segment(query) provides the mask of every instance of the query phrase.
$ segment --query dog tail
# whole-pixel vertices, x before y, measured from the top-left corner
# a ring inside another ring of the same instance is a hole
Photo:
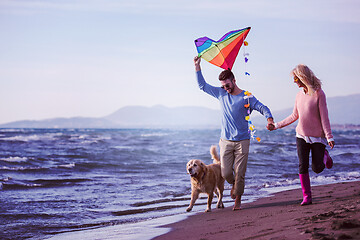
[[[220,163],[220,159],[217,153],[216,146],[214,145],[213,144],[210,148],[210,153],[213,160],[213,163]]]

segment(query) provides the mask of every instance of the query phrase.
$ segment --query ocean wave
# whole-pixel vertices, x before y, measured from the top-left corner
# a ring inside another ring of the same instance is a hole
[[[130,205],[136,208],[127,209],[119,211],[111,211],[111,214],[115,216],[122,216],[151,213],[160,212],[173,209],[181,209],[180,212],[184,211],[189,205],[191,199],[189,194],[188,197],[169,199],[161,199],[153,201],[145,202],[141,202]],[[207,205],[207,196],[203,195],[198,198],[198,201],[193,206],[203,206]],[[223,201],[225,203],[232,203],[233,201],[229,196],[229,199],[224,198]],[[143,207],[145,206],[149,206],[156,205],[152,207]],[[215,204],[216,199],[211,203]]]
[[[168,205],[155,207],[147,208],[141,208],[125,210],[120,211],[112,212],[113,215],[118,216],[132,215],[136,214],[152,212],[157,211],[161,211],[178,208],[184,208],[188,206],[188,204],[183,204],[181,205]],[[199,204],[194,204],[197,205],[201,205]]]
[[[19,135],[8,137],[1,138],[0,140],[4,141],[15,142],[23,142],[42,141],[46,141],[57,139],[55,138],[62,135],[62,133],[45,133],[47,134],[42,134],[24,135]]]
[[[85,139],[81,140],[80,144],[83,145],[87,145],[106,143],[107,139],[105,138],[99,138],[97,139]]]
[[[277,181],[266,182],[260,185],[255,186],[255,188],[260,189],[265,188],[269,188],[284,187],[292,185],[297,184],[300,182],[298,179],[285,179]]]
[[[167,151],[161,147],[154,146],[153,148],[146,147],[145,148],[143,144],[138,146],[124,147],[120,147],[118,146],[114,148],[114,147],[109,149],[113,150],[110,152],[109,150],[108,154],[110,154],[115,157],[119,156],[123,157],[127,156],[131,158],[140,158],[138,157],[144,158],[144,156],[164,156],[169,155]]]
[[[186,201],[190,200],[190,197],[186,197],[182,198],[160,199],[159,199],[151,201],[139,202],[132,204],[130,204],[130,206],[135,207],[141,207],[151,205],[163,203],[174,202],[183,201],[187,200]]]
[[[46,179],[26,180],[18,180],[10,178],[9,178],[2,182],[2,190],[7,190],[22,189],[27,188],[52,187],[56,187],[71,186],[77,183],[79,183],[87,181],[91,181],[91,179],[82,178],[66,179]]]
[[[0,213],[0,218],[3,218],[9,220],[29,219],[44,219],[57,218],[60,216],[55,214],[39,213]]]
[[[150,137],[161,137],[171,135],[168,133],[163,132],[161,133],[146,133],[139,135],[142,137],[147,137],[145,138]]]
[[[113,148],[111,149],[125,150],[131,150],[135,149],[131,146],[114,146],[110,148]]]
[[[70,164],[65,164],[57,166],[57,168],[74,168],[75,167],[75,163],[68,163]]]
[[[10,128],[3,128],[2,127],[1,132],[10,132],[8,133],[15,132],[25,132],[29,130],[27,128],[26,130],[24,129]]]
[[[19,171],[23,172],[30,171],[42,171],[54,169],[60,169],[62,168],[69,169],[77,167],[75,163],[67,163],[69,164],[64,164],[52,166],[47,167],[33,166],[24,166],[14,167],[2,166],[1,165],[0,170],[9,171]]]
[[[360,172],[354,171],[350,171],[352,172],[338,172],[333,175],[329,176],[317,175],[311,177],[311,179],[312,183],[320,185],[338,182],[342,182],[358,180],[360,179]]]
[[[0,158],[0,161],[15,163],[14,162],[20,163],[29,161],[28,160],[28,158],[26,157],[9,157],[7,158]]]
[[[357,158],[359,155],[357,153],[353,153],[350,152],[346,153],[341,153],[334,156],[335,159],[335,157],[337,158],[346,159],[353,158]]]
[[[0,141],[11,142],[28,142],[47,141],[51,141],[76,142],[80,144],[84,144],[86,145],[103,141],[104,142],[111,140],[113,138],[109,135],[95,134],[91,132],[87,134],[82,132],[64,131],[56,132],[58,131],[52,132],[44,132],[40,130],[34,132],[30,132],[30,134],[24,134],[21,132],[17,132],[19,133],[13,135],[4,133],[0,138]],[[0,131],[3,133],[5,131]]]
[[[333,175],[319,175],[312,173],[310,173],[311,178],[310,176],[311,184],[314,185],[322,185],[331,183],[342,182],[358,180],[360,179],[360,173],[355,171],[352,172],[340,172],[336,173]],[[286,178],[281,180],[275,181],[268,181],[263,183],[259,185],[252,185],[248,184],[247,187],[257,189],[257,190],[264,189],[283,187],[286,187],[300,184],[300,181],[297,176],[294,175],[294,178]]]
[[[0,166],[0,170],[9,171],[32,171],[47,170],[51,168],[41,167],[12,167],[2,166],[1,168]]]

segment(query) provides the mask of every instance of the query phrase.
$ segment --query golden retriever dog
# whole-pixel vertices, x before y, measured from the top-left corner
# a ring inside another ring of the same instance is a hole
[[[224,208],[224,205],[222,201],[223,195],[224,185],[225,179],[221,175],[221,170],[219,157],[216,150],[216,146],[211,146],[210,153],[213,159],[214,164],[207,165],[200,160],[196,159],[190,160],[187,164],[187,172],[191,177],[191,190],[192,188],[191,197],[191,201],[189,206],[186,211],[188,212],[191,211],[195,203],[198,198],[200,193],[205,193],[208,195],[207,204],[207,208],[205,212],[211,212],[211,205],[213,198],[214,191],[218,198],[217,208]]]

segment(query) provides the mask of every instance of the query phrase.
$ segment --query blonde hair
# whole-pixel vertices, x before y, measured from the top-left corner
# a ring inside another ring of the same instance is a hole
[[[302,83],[304,83],[306,86],[310,95],[319,89],[321,89],[321,87],[322,83],[320,79],[318,79],[309,67],[303,64],[298,64],[292,71],[292,75],[298,77]]]

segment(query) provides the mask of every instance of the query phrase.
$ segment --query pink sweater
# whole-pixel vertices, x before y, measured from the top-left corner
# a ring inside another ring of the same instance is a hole
[[[328,140],[334,138],[331,131],[330,122],[328,116],[328,112],[325,93],[320,88],[312,95],[304,94],[303,90],[299,91],[296,97],[293,113],[289,116],[283,120],[277,123],[277,128],[281,128],[289,125],[299,119],[298,126],[297,124],[296,131],[297,133],[303,136],[312,137],[324,137]]]

